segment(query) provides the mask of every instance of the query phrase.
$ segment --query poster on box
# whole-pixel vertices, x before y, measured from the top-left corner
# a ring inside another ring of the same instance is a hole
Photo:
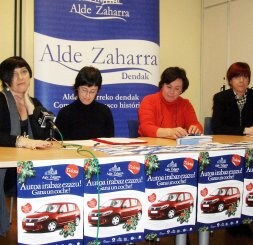
[[[182,158],[181,152],[176,154],[166,155],[160,155],[150,154],[145,156],[146,200],[148,207],[148,215],[145,224],[145,240],[153,240],[157,237],[161,237],[171,235],[176,235],[182,233],[191,233],[194,229],[196,218],[196,206],[197,184],[197,173],[198,153],[184,153]]]
[[[244,183],[243,201],[242,204],[242,223],[247,224],[253,223],[253,149],[246,149],[245,156],[245,164]]]
[[[206,152],[200,152],[199,157],[198,195],[197,216],[197,226],[200,231],[204,231],[227,227],[231,226],[235,226],[241,223],[241,212],[243,192],[244,158],[245,149],[235,149],[233,150],[212,151]]]
[[[144,239],[144,218],[142,217],[145,212],[145,192],[143,156],[133,156],[129,157],[115,157],[96,159],[86,159],[84,166],[84,244],[120,244],[141,241]]]
[[[22,161],[17,163],[17,210],[18,218],[17,222],[18,240],[18,244],[26,245],[39,244],[82,244],[83,238],[83,178],[84,174],[83,167],[83,159],[78,159],[68,160],[29,161]]]

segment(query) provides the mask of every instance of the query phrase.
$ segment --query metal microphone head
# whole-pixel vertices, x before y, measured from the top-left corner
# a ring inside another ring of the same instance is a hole
[[[49,123],[50,127],[53,123],[54,124],[56,118],[52,112],[47,111],[44,107],[40,106],[38,107],[36,107],[34,111],[34,116],[39,124],[41,128],[46,128],[48,125]]]

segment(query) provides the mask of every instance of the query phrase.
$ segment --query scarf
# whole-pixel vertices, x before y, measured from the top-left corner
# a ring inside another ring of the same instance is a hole
[[[3,92],[6,98],[7,103],[9,111],[10,117],[11,126],[11,130],[10,134],[16,136],[21,135],[20,117],[17,109],[15,100],[13,96],[9,90],[5,88],[2,92]],[[33,138],[33,136],[29,119],[28,117],[28,132],[29,138]]]

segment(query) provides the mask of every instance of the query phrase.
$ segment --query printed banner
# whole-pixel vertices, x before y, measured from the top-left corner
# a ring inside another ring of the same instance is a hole
[[[18,191],[17,210],[18,218],[17,222],[18,240],[18,244],[25,244],[29,245],[36,244],[77,244],[82,244],[83,238],[83,163],[83,159],[77,160],[63,160],[41,161],[30,161],[18,162],[17,170],[18,174]]]
[[[145,239],[149,241],[153,241],[157,238],[172,235],[176,235],[182,233],[188,233],[193,232],[196,221],[197,173],[198,153],[184,153],[182,158],[182,154],[160,155],[150,154],[145,157],[146,189],[146,201],[149,206],[148,209],[148,216],[145,222]]]
[[[199,156],[199,166],[198,189],[197,223],[200,231],[212,230],[215,229],[228,227],[237,225],[241,223],[241,214],[243,191],[244,159],[245,150],[236,149],[238,150],[227,150],[217,151],[201,152]]]
[[[108,105],[111,109],[114,117],[116,136],[128,136],[127,119],[137,119],[137,110],[143,97],[158,90],[157,86],[159,79],[159,1],[155,0],[110,0],[35,0],[34,54],[35,80],[35,95],[47,109],[57,114],[59,109],[72,102],[75,98],[72,88],[78,71],[85,66],[95,66],[102,72],[103,86],[97,97],[98,101]]]
[[[85,177],[84,186],[84,244],[92,245],[93,244],[123,244],[140,241],[144,240],[144,218],[142,217],[147,211],[145,208],[145,190],[144,173],[143,156],[136,156],[132,157],[104,158],[99,159],[99,166],[95,159],[87,159],[84,166]]]
[[[248,148],[247,150],[246,148],[245,160],[245,164],[244,183],[244,192],[243,196],[242,213],[242,223],[247,224],[253,223],[253,150],[252,148]]]

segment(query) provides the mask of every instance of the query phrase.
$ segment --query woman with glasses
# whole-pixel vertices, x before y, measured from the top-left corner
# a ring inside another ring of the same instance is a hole
[[[170,67],[165,69],[161,76],[161,79],[159,83],[159,92],[144,97],[140,105],[139,112],[139,128],[138,132],[140,136],[155,137],[170,138],[174,139],[185,136],[189,134],[199,134],[203,132],[203,129],[197,118],[193,107],[189,100],[179,96],[189,87],[189,82],[184,69],[177,67]]]
[[[102,83],[102,77],[100,72],[97,68],[85,66],[81,69],[77,75],[73,88],[74,92],[77,97],[75,101],[60,110],[57,116],[55,123],[62,135],[64,140],[82,140],[95,138],[102,137],[114,137],[114,124],[112,114],[108,106],[105,105],[96,101],[96,97],[101,87]]]

